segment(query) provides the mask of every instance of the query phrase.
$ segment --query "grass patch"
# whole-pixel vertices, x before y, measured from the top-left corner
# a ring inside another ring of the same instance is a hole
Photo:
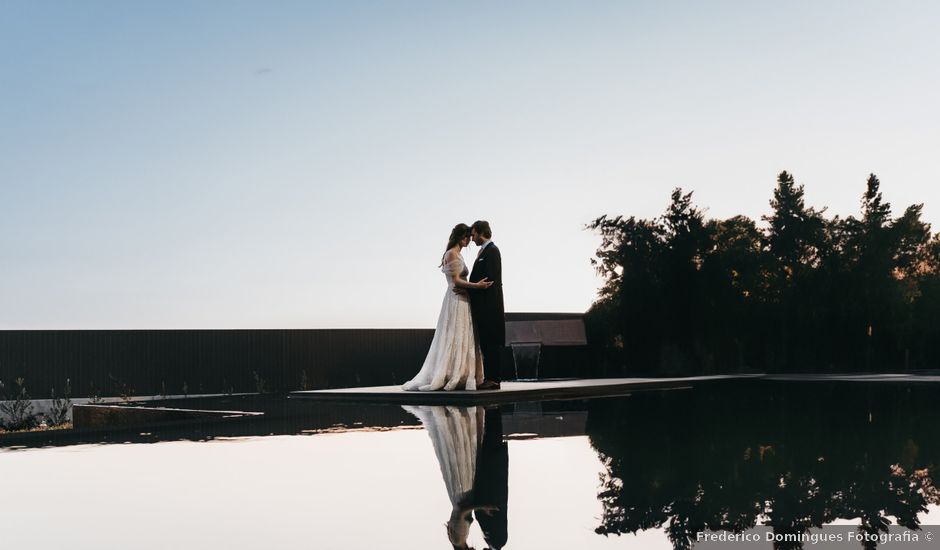
[[[68,430],[73,428],[71,421],[60,425],[43,427],[42,425],[36,427],[17,430],[7,430],[3,428],[0,428],[0,435],[11,434],[16,434],[38,432]]]

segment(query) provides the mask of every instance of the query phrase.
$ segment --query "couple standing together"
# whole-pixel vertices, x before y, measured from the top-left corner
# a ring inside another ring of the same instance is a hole
[[[414,391],[459,390],[492,390],[500,388],[500,359],[505,340],[505,330],[500,251],[491,240],[492,234],[488,221],[476,221],[471,227],[461,223],[453,228],[440,266],[448,285],[429,352],[418,374],[402,386],[404,390]],[[471,271],[462,259],[461,252],[472,241],[480,248]]]

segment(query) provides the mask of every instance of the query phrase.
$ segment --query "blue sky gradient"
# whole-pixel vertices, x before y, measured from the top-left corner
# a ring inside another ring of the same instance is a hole
[[[806,186],[809,204],[843,215],[855,213],[868,172],[877,172],[896,211],[924,201],[926,218],[940,229],[940,104],[935,100],[940,90],[940,5],[932,2],[793,2],[789,3],[533,2],[99,2],[0,2],[0,328],[433,327],[445,283],[436,266],[452,225],[488,218],[504,256],[506,305],[509,311],[584,311],[600,285],[589,262],[598,240],[581,227],[602,213],[657,216],[676,185],[693,191],[712,217],[765,215],[777,172],[787,168]]]

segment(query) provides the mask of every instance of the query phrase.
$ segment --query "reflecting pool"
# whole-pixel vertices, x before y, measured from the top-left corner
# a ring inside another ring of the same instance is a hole
[[[780,533],[799,533],[832,523],[853,523],[866,532],[878,533],[890,524],[940,523],[940,493],[932,480],[940,459],[940,389],[931,384],[828,383],[750,381],[714,383],[686,390],[640,392],[618,398],[527,403],[491,407],[393,406],[307,402],[280,397],[211,399],[198,402],[200,408],[263,410],[264,417],[107,436],[66,436],[0,452],[3,495],[4,546],[88,548],[337,548],[688,548],[702,531],[741,530],[763,524]]]

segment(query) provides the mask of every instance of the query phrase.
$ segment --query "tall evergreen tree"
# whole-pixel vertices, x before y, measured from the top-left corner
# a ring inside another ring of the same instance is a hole
[[[861,201],[861,217],[858,221],[851,218],[846,220],[848,239],[847,259],[850,276],[847,286],[854,289],[855,301],[848,303],[849,307],[858,311],[850,325],[857,349],[864,349],[863,361],[866,368],[871,368],[879,355],[879,350],[884,348],[891,337],[887,332],[891,313],[891,303],[896,289],[893,260],[894,252],[893,233],[891,229],[891,204],[883,200],[880,188],[880,181],[875,174],[869,174]]]
[[[703,351],[701,336],[704,319],[700,299],[703,295],[701,268],[712,241],[701,210],[692,204],[692,192],[684,193],[680,187],[672,191],[670,204],[662,217],[662,225],[664,229],[664,251],[660,267],[663,289],[660,306],[664,320],[664,339],[662,353],[663,368],[671,373],[680,374],[700,369],[703,363],[712,361]]]
[[[871,173],[866,183],[866,190],[862,198],[862,209],[863,221],[866,227],[881,228],[885,226],[890,222],[891,210],[890,203],[884,202],[882,196],[880,189],[880,181],[875,174]]]
[[[771,215],[762,217],[769,225],[766,237],[766,249],[770,260],[767,270],[769,300],[778,304],[769,327],[773,342],[769,347],[768,368],[785,369],[794,359],[795,348],[807,343],[807,338],[811,338],[809,313],[799,306],[805,301],[809,290],[807,277],[821,260],[820,251],[825,241],[825,223],[821,211],[806,207],[804,186],[796,184],[793,175],[783,170],[779,175],[770,205],[772,209]]]
[[[800,267],[814,265],[818,259],[819,249],[824,241],[823,234],[824,224],[821,211],[806,207],[804,196],[804,185],[796,185],[793,175],[783,170],[778,176],[777,183],[770,205],[772,209],[772,215],[761,218],[770,224],[767,235],[767,249],[775,260],[780,274],[786,279],[791,279]]]

